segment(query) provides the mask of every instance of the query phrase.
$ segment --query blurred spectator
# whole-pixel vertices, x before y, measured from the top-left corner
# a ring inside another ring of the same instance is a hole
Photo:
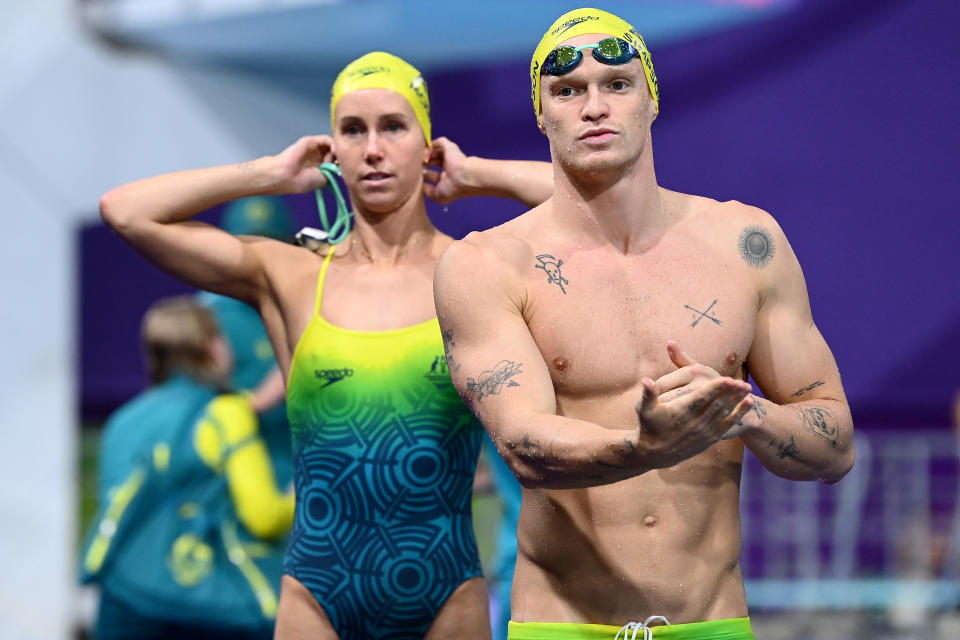
[[[280,541],[293,522],[294,496],[278,491],[264,441],[259,436],[254,406],[265,407],[278,399],[272,386],[244,395],[224,393],[229,384],[233,358],[209,311],[189,297],[165,299],[154,304],[143,318],[142,335],[152,386],[116,411],[108,421],[101,440],[98,497],[101,504],[80,563],[83,579],[101,584],[102,596],[94,637],[99,639],[206,638],[270,638],[276,612],[283,548]]]

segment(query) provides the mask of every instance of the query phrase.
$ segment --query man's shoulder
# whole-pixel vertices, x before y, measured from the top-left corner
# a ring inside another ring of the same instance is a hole
[[[735,200],[720,201],[707,197],[687,194],[673,193],[671,197],[679,218],[688,222],[684,227],[692,234],[701,236],[709,245],[718,244],[723,247],[738,246],[747,238],[757,235],[777,244],[785,241],[783,232],[773,215],[761,208]]]
[[[720,201],[706,196],[695,195],[676,192],[670,192],[676,203],[677,208],[687,215],[701,217],[705,220],[720,226],[750,224],[776,224],[772,215],[761,208],[735,200]]]
[[[534,231],[540,217],[538,207],[522,215],[498,226],[485,230],[472,232],[460,240],[454,242],[445,250],[442,260],[446,263],[469,268],[482,266],[499,269],[525,265],[533,254],[532,243],[535,237]]]

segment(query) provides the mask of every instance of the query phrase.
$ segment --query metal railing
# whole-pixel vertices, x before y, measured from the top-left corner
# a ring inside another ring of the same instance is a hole
[[[787,609],[807,608],[828,609],[887,608],[907,604],[920,608],[951,608],[960,604],[960,511],[958,507],[958,444],[951,430],[934,431],[906,430],[858,433],[855,438],[857,460],[851,472],[837,485],[783,480],[766,471],[752,455],[746,454],[741,489],[741,510],[743,541],[742,563],[750,608]]]

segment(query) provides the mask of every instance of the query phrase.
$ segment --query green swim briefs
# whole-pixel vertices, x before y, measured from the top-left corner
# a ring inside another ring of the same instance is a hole
[[[621,639],[631,640],[634,636],[634,629],[622,632],[623,627],[607,625],[564,623],[549,623],[531,622],[519,623],[510,621],[508,631],[508,640],[613,640],[619,632]],[[650,627],[656,640],[756,640],[750,625],[749,617],[671,625],[661,625]],[[642,629],[635,634],[638,640],[645,636]]]

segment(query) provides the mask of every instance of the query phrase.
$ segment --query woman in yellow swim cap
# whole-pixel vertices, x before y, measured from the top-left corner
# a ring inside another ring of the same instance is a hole
[[[287,402],[295,453],[296,515],[285,562],[276,633],[278,638],[490,637],[486,597],[472,529],[470,495],[482,430],[453,389],[443,348],[456,337],[441,335],[433,304],[432,283],[437,258],[453,240],[435,228],[426,215],[424,193],[442,203],[470,194],[501,195],[536,204],[551,195],[550,175],[535,164],[466,158],[450,140],[431,138],[427,85],[417,70],[396,56],[376,51],[348,64],[334,84],[331,103],[332,135],[305,136],[278,154],[244,163],[157,176],[118,187],[101,197],[103,219],[151,261],[191,285],[240,299],[259,310],[287,383]],[[353,205],[353,229],[312,250],[261,237],[237,237],[189,218],[218,203],[254,195],[304,193],[328,183],[320,164],[336,161]]]

